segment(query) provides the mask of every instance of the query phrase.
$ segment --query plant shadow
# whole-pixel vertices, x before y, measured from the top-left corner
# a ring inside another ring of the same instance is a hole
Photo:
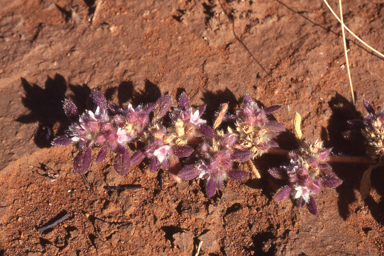
[[[377,195],[380,196],[380,199],[376,198],[376,196],[370,196],[374,193],[372,193],[365,199],[365,203],[368,207],[372,216],[379,224],[384,225],[384,199],[383,201],[384,193],[384,185],[383,187],[382,182],[384,179],[384,167],[376,167],[378,168],[374,168],[371,174],[371,184],[372,188],[376,191]]]
[[[324,142],[324,146],[328,148],[333,148],[332,152],[336,155],[361,156],[366,156],[365,152],[364,141],[359,139],[352,140],[348,140],[343,137],[343,133],[351,128],[347,122],[349,120],[358,119],[362,120],[362,114],[356,110],[355,106],[340,94],[337,93],[328,103],[331,110],[332,114],[328,122],[327,128],[322,130],[322,139]],[[341,163],[332,163],[333,171],[344,181],[339,187],[335,188],[339,195],[338,201],[339,215],[345,220],[348,216],[348,206],[356,200],[354,190],[358,189],[363,172],[367,169],[365,165],[361,164]]]
[[[54,78],[48,77],[43,88],[35,84],[29,83],[25,78],[21,78],[21,84],[25,92],[25,96],[21,100],[23,105],[30,110],[28,114],[24,114],[19,116],[16,121],[21,123],[28,124],[38,122],[38,129],[34,136],[34,140],[36,145],[41,148],[50,147],[50,142],[53,137],[52,130],[55,123],[60,122],[59,132],[63,134],[66,124],[66,117],[62,108],[62,102],[64,99],[67,88],[67,84],[65,78],[57,73]]]

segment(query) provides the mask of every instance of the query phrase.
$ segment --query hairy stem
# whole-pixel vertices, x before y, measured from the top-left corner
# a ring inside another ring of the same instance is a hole
[[[373,162],[369,157],[357,156],[340,156],[333,155],[335,156],[329,156],[327,160],[330,162],[350,163],[370,164],[373,164]],[[268,150],[267,154],[282,155],[287,155],[289,152],[289,150],[282,149],[278,148],[272,148]]]

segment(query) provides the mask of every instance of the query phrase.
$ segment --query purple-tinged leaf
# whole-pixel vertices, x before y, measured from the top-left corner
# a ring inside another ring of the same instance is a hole
[[[113,114],[117,114],[121,112],[118,106],[118,105],[111,101],[108,101],[107,104],[108,108]]]
[[[280,132],[282,132],[286,130],[283,124],[280,123],[276,121],[270,121],[265,124],[265,128],[267,128],[273,131]]]
[[[150,172],[156,172],[160,165],[160,163],[157,158],[158,157],[153,157],[150,164]]]
[[[327,163],[320,163],[318,167],[320,170],[321,171],[326,175],[329,176],[336,176],[334,172],[332,171],[332,167]]]
[[[264,109],[265,113],[268,114],[278,111],[282,106],[280,105],[273,105],[275,106],[271,106],[269,107]]]
[[[363,104],[367,111],[371,114],[375,114],[375,111],[372,105],[363,99],[362,102],[363,100]]]
[[[243,97],[243,104],[250,104],[252,101],[251,97],[247,94]]]
[[[126,121],[124,117],[120,115],[115,115],[112,120],[113,120],[113,122],[117,127],[121,127],[125,125]],[[108,127],[108,124],[107,126],[106,124],[101,127],[105,129],[109,128]],[[111,129],[108,130],[112,130],[112,126]]]
[[[126,148],[120,144],[119,143],[116,149],[116,152],[119,154],[123,155],[127,153],[128,152]]]
[[[327,148],[319,150],[318,156],[319,154],[319,160],[321,161],[325,161],[329,156],[333,148]]]
[[[78,110],[76,106],[71,100],[65,99],[63,103],[63,108],[66,115],[71,121],[76,122],[78,120],[79,116]]]
[[[321,192],[321,183],[318,181],[314,181],[312,185],[313,186],[308,187],[313,193],[317,194]]]
[[[204,113],[206,109],[206,105],[202,105],[204,106],[200,106],[198,109],[199,113],[200,118],[201,117],[203,113]]]
[[[81,175],[85,174],[89,168],[91,163],[91,156],[92,152],[91,148],[87,147],[80,150],[74,159],[73,166],[74,166],[74,170]]]
[[[154,109],[154,121],[157,121],[161,119],[169,110],[172,104],[172,97],[170,96],[163,96],[157,100],[156,105]]]
[[[96,163],[100,163],[101,162],[106,158],[108,152],[108,148],[109,147],[105,146],[103,147],[102,147],[98,154],[96,159]]]
[[[187,146],[174,146],[172,149],[174,155],[176,155],[178,157],[187,157],[191,155],[194,151],[195,150],[191,147]]]
[[[297,172],[301,178],[308,177],[309,173],[309,172],[308,168],[301,166],[300,167],[296,167],[293,169],[297,169]]]
[[[312,157],[312,156],[308,158],[307,163],[310,165],[308,166],[314,167],[318,166],[319,162],[317,158],[316,157]]]
[[[257,145],[258,150],[265,151],[267,151],[269,148],[269,144],[266,142],[264,142]]]
[[[309,202],[307,203],[307,207],[310,213],[314,215],[317,215],[318,210],[317,209],[317,205],[314,198],[312,197],[314,196],[309,196]]]
[[[192,165],[190,165],[181,169],[177,176],[182,179],[185,180],[189,180],[193,179],[197,177],[199,173],[199,170]]]
[[[303,176],[305,177],[300,177],[299,180],[300,185],[304,187],[311,188],[313,185],[313,180],[308,176]]]
[[[249,174],[249,173],[245,171],[235,170],[231,170],[227,172],[228,177],[229,177],[234,180],[243,180],[247,178],[248,178]]]
[[[280,132],[268,132],[270,133],[266,133],[264,136],[264,138],[269,139],[277,137],[279,134],[280,136]]]
[[[115,159],[114,164],[114,168],[118,174],[122,175],[122,176],[126,174],[129,171],[130,167],[130,155],[128,151],[127,150],[122,154],[117,154],[117,156]]]
[[[54,139],[51,143],[52,145],[57,146],[64,146],[68,145],[72,143],[72,140],[65,135],[58,137],[54,138]]]
[[[215,179],[209,178],[207,184],[207,189],[206,187],[207,193],[208,198],[212,197],[215,194],[216,190],[216,182],[213,180]]]
[[[278,168],[274,167],[268,170],[268,171],[271,175],[272,176],[277,179],[287,179],[288,177],[288,176],[285,170],[281,168]]]
[[[199,132],[206,137],[210,139],[213,139],[214,137],[214,133],[213,129],[210,126],[203,124],[199,126]]]
[[[298,198],[296,202],[299,209],[301,209],[304,204],[305,204],[305,200],[301,197],[299,198]]]
[[[329,176],[331,177],[327,177],[323,178],[322,182],[323,186],[330,188],[335,188],[342,184],[343,182],[342,180],[337,177],[335,177]]]
[[[275,197],[277,201],[281,201],[288,197],[289,197],[290,193],[291,193],[292,189],[290,186],[286,186],[280,189],[279,190],[276,194]]]
[[[277,142],[273,141],[270,141],[266,144],[268,144],[270,148],[279,148],[279,146]]]
[[[172,154],[168,161],[168,166],[169,164],[168,170],[172,178],[177,182],[181,182],[181,180],[177,175],[183,167],[181,163],[180,162],[179,158]]]
[[[231,155],[231,160],[234,161],[244,162],[252,158],[253,154],[253,152],[251,151],[236,149],[234,149],[233,153]]]
[[[222,137],[220,141],[223,146],[226,147],[232,148],[236,142],[237,138],[234,134],[229,134],[225,135],[223,138]]]
[[[156,107],[156,103],[150,103],[148,104],[142,109],[143,113],[148,114]]]
[[[102,113],[106,111],[107,107],[107,101],[103,93],[100,92],[96,90],[92,90],[92,91],[88,99],[87,105],[94,113],[96,110],[98,106],[99,108]]]
[[[130,163],[131,167],[136,165],[142,162],[142,161],[145,157],[145,154],[141,151],[136,151],[131,157]]]
[[[183,110],[189,109],[190,107],[190,101],[188,97],[184,91],[180,96],[179,99],[179,107]]]

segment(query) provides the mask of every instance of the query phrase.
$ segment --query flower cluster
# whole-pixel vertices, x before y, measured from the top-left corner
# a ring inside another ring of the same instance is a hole
[[[237,180],[248,178],[248,172],[233,168],[233,162],[244,162],[259,156],[271,147],[278,147],[277,143],[270,140],[286,129],[275,121],[269,121],[266,115],[278,110],[281,106],[275,106],[265,109],[259,108],[247,94],[241,108],[233,115],[226,114],[227,106],[222,110],[214,125],[214,129],[207,125],[207,121],[201,118],[207,106],[202,106],[196,109],[192,108],[188,96],[183,92],[179,98],[178,107],[170,110],[168,126],[163,123],[163,118],[171,108],[173,98],[169,96],[160,97],[155,103],[133,107],[130,103],[121,109],[111,101],[107,101],[103,94],[93,89],[87,103],[89,109],[80,115],[74,103],[69,100],[64,100],[64,111],[73,123],[69,128],[65,135],[54,139],[53,145],[67,145],[78,141],[79,152],[74,159],[74,170],[80,174],[86,173],[92,162],[92,148],[97,147],[101,148],[96,157],[96,162],[102,162],[110,151],[115,153],[114,167],[117,172],[122,175],[126,174],[132,166],[139,164],[146,157],[150,160],[150,172],[156,172],[160,166],[169,170],[175,179],[192,179],[198,177],[207,180],[207,197],[213,196],[217,188],[221,190],[224,180],[228,177]],[[224,119],[235,121],[236,130],[228,129],[227,133],[216,129]],[[131,155],[127,145],[140,140],[144,144],[144,148],[139,149]],[[183,167],[180,161],[188,156],[188,162],[195,160],[194,164]]]
[[[259,108],[255,102],[246,94],[243,101],[242,108],[233,115],[226,114],[227,105],[223,103],[222,111],[220,111],[214,125],[215,129],[223,120],[230,121],[234,121],[236,126],[236,131],[228,127],[228,134],[221,130],[215,130],[214,137],[206,136],[205,140],[200,146],[198,152],[200,156],[199,160],[193,165],[187,166],[182,169],[178,175],[182,179],[192,179],[197,177],[207,179],[207,193],[208,197],[214,196],[216,188],[221,189],[224,180],[229,177],[235,180],[240,180],[248,178],[248,172],[233,169],[233,162],[239,163],[248,161],[263,154],[271,147],[278,147],[277,142],[270,140],[277,136],[280,132],[285,130],[284,126],[277,122],[268,120],[267,115],[278,110],[281,106],[275,106],[264,109]]]
[[[369,156],[375,160],[379,160],[384,154],[384,109],[383,109],[376,113],[372,105],[363,99],[363,104],[368,112],[363,121],[357,120],[351,120],[347,122],[351,125],[351,130],[346,131],[343,135],[347,138],[358,137],[356,136],[362,135],[365,140],[366,149]]]
[[[221,189],[223,185],[223,181],[228,177],[229,177],[235,180],[241,180],[248,177],[248,172],[232,169],[233,165],[232,162],[235,161],[242,162],[248,160],[252,157],[253,152],[237,149],[233,149],[237,139],[233,134],[225,134],[221,131],[217,131],[213,139],[205,141],[200,145],[199,151],[201,155],[201,159],[197,161],[197,163],[193,165],[184,167],[179,173],[178,176],[182,179],[192,179],[198,177],[207,179],[207,196],[211,197],[216,193],[216,188]]]
[[[272,168],[268,171],[274,178],[281,179],[285,179],[289,180],[289,185],[283,187],[276,193],[275,198],[279,201],[283,200],[291,195],[296,201],[299,208],[306,204],[309,211],[316,216],[317,212],[317,206],[314,198],[311,194],[317,194],[321,192],[322,186],[330,188],[334,188],[340,185],[342,182],[332,170],[332,167],[326,162],[331,152],[332,148],[323,148],[322,142],[317,142],[313,144],[300,140],[300,148],[297,150],[289,153],[290,161],[289,165],[278,168]]]
[[[80,174],[86,173],[90,166],[92,157],[92,147],[101,147],[96,159],[97,163],[101,162],[106,158],[108,151],[114,151],[117,155],[114,162],[114,167],[117,172],[122,175],[126,174],[131,167],[139,163],[144,159],[145,155],[142,151],[135,152],[131,157],[126,145],[140,138],[141,138],[151,124],[150,115],[151,111],[157,111],[156,118],[153,118],[152,122],[156,122],[166,114],[173,100],[168,95],[161,98],[155,103],[146,106],[140,105],[134,109],[130,103],[122,109],[112,102],[107,102],[105,96],[100,92],[93,90],[87,102],[88,108],[82,115],[79,115],[77,108],[73,102],[66,99],[63,106],[66,115],[74,122],[69,128],[65,135],[55,138],[52,143],[54,145],[68,145],[74,142],[79,142],[79,151],[74,160],[74,170]]]
[[[278,143],[271,139],[275,137],[281,132],[285,131],[285,128],[282,124],[275,121],[269,121],[266,115],[275,112],[281,108],[280,104],[263,109],[258,107],[256,103],[252,101],[249,95],[246,95],[243,100],[242,108],[235,113],[235,115],[227,115],[226,120],[231,120],[235,121],[236,130],[229,128],[229,133],[235,134],[241,147],[246,150],[249,150],[253,152],[253,158],[259,157],[271,147],[278,147]]]

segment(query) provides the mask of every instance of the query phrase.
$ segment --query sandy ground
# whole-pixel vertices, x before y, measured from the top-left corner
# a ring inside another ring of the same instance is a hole
[[[281,104],[283,108],[273,116],[288,129],[277,139],[283,149],[294,149],[292,128],[294,112],[299,112],[303,118],[303,133],[308,140],[324,140],[326,147],[333,147],[333,154],[364,156],[365,151],[361,143],[344,140],[340,133],[348,129],[346,120],[363,117],[366,113],[361,102],[363,98],[379,109],[384,106],[384,61],[347,35],[352,76],[357,103],[352,105],[342,42],[340,26],[322,1],[285,0],[279,1],[202,0],[153,1],[51,0],[0,0],[0,139],[1,143],[0,178],[0,255],[194,255],[201,240],[201,255],[379,255],[384,253],[383,170],[375,170],[372,175],[372,192],[364,202],[357,191],[362,175],[367,166],[347,163],[333,165],[335,173],[345,181],[335,190],[325,189],[316,197],[320,214],[313,216],[305,209],[299,210],[289,199],[279,203],[272,197],[283,183],[275,181],[267,172],[268,168],[282,164],[286,158],[267,154],[254,162],[263,174],[261,180],[252,176],[246,181],[228,181],[224,189],[213,198],[207,199],[198,181],[175,183],[164,170],[162,190],[159,185],[159,175],[150,173],[146,162],[122,177],[113,170],[113,154],[109,154],[106,162],[92,165],[86,176],[88,185],[73,171],[72,160],[76,152],[76,146],[50,147],[53,136],[62,135],[69,123],[61,107],[63,98],[70,98],[83,110],[90,91],[97,88],[118,105],[155,101],[159,96],[167,94],[174,97],[185,90],[194,106],[207,105],[206,119],[211,120],[220,103],[228,101],[230,108],[236,108],[246,93],[265,106]],[[383,52],[384,3],[377,1],[357,0],[343,2],[344,20],[350,29],[378,50]],[[143,186],[141,190],[110,192],[103,189],[104,185],[137,184]],[[55,227],[39,233],[37,228],[61,216],[70,211],[70,217]],[[331,6],[338,11],[337,1],[331,1]]]

